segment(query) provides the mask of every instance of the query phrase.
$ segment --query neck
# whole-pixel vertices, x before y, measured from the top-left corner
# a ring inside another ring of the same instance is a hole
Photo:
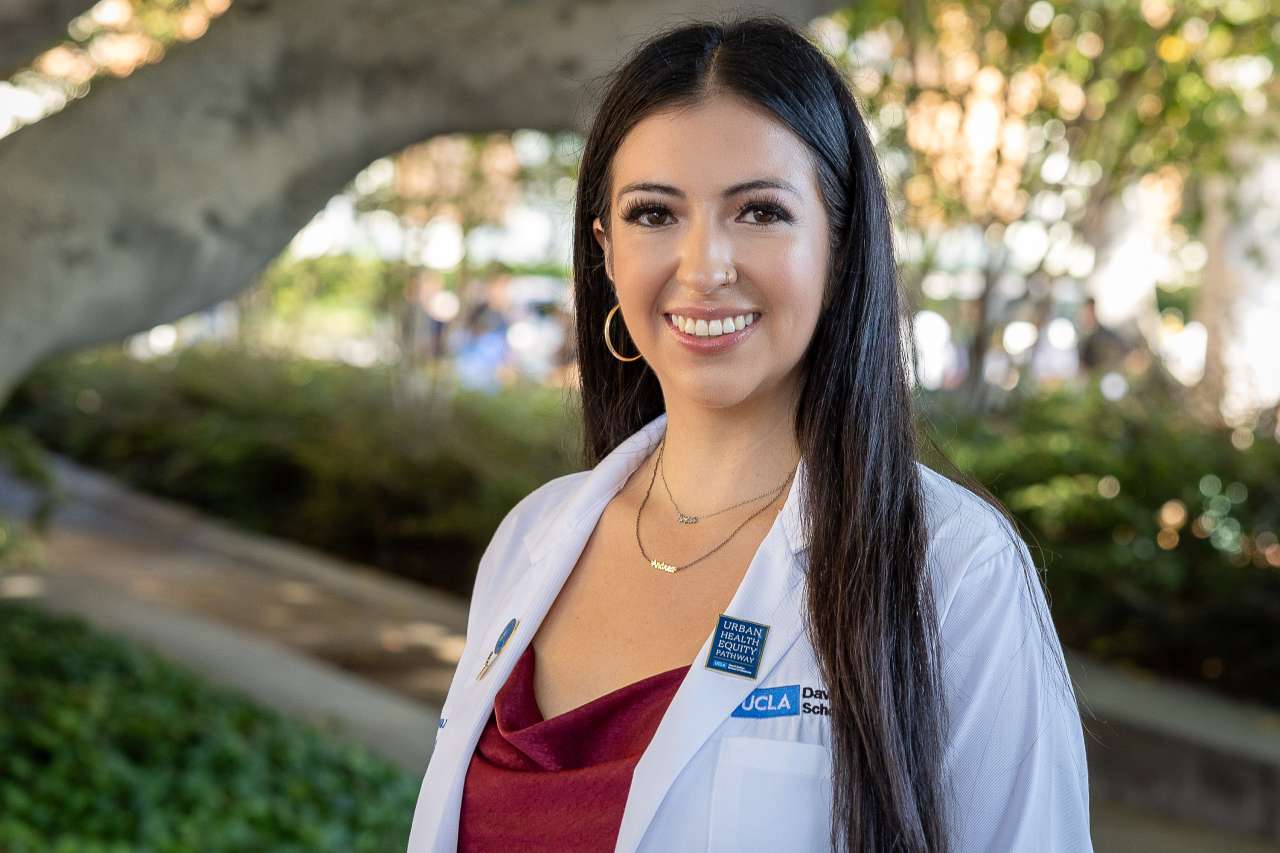
[[[794,403],[790,399],[728,408],[710,408],[669,399],[662,459],[662,471],[681,510],[689,514],[709,513],[762,494],[783,485],[794,471],[800,458],[800,451],[794,436]],[[660,472],[654,496],[667,503]],[[786,495],[784,489],[775,499]]]

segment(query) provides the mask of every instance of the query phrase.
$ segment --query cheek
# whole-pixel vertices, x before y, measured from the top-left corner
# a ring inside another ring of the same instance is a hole
[[[775,247],[773,251],[762,254],[754,267],[756,279],[765,285],[767,298],[772,304],[773,310],[788,315],[795,326],[806,329],[815,324],[821,308],[826,275],[826,255],[810,246],[798,243],[787,247]]]
[[[617,245],[613,263],[615,286],[618,300],[622,305],[623,312],[639,326],[641,319],[650,315],[657,316],[655,306],[670,278],[675,275],[675,264],[668,262],[669,255],[655,246],[652,242],[636,241]],[[637,328],[636,335],[645,335],[644,331]]]
[[[641,285],[656,277],[662,276],[676,256],[675,248],[661,240],[626,237],[621,237],[614,243],[613,256],[614,275],[619,281]]]

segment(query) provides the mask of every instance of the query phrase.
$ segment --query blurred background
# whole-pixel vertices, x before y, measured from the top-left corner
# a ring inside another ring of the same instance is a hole
[[[599,76],[655,27],[726,9],[697,3],[487,4],[314,2],[295,8],[262,0],[0,0],[0,850],[402,850],[442,701],[461,648],[476,561],[505,512],[541,483],[578,468],[569,264],[576,165]],[[804,27],[846,74],[873,132],[895,209],[895,241],[919,359],[913,366],[923,418],[949,457],[994,492],[1025,524],[1077,682],[1087,730],[1096,850],[1280,850],[1280,137],[1280,10],[1273,0],[869,2],[846,7],[818,2],[765,4]]]

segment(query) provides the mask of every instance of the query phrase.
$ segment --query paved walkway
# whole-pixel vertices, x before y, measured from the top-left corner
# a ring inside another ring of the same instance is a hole
[[[48,569],[57,575],[98,580],[142,602],[196,614],[215,622],[256,633],[429,705],[441,705],[464,641],[467,602],[356,564],[348,563],[281,541],[244,533],[183,506],[128,490],[108,477],[59,459],[56,476],[71,499],[56,515],[47,545]],[[34,496],[9,479],[0,479],[0,510],[18,514]]]
[[[78,614],[103,629],[151,647],[215,682],[235,687],[263,703],[354,738],[410,772],[421,773],[428,759],[438,713],[464,640],[466,603],[362,566],[345,563],[298,546],[239,531],[179,505],[136,493],[99,474],[58,458],[55,472],[68,501],[54,516],[46,543],[43,570],[0,573],[0,597],[22,597],[52,609]],[[1094,800],[1093,835],[1096,851],[1160,850],[1169,853],[1276,853],[1280,848]],[[1083,684],[1102,711],[1168,701],[1140,695],[1129,681],[1098,668]],[[0,469],[0,512],[25,518],[34,500],[33,492]],[[1190,702],[1173,695],[1177,706],[1195,714],[1186,725],[1200,727],[1207,718]],[[1243,717],[1224,727],[1235,731],[1250,726]]]

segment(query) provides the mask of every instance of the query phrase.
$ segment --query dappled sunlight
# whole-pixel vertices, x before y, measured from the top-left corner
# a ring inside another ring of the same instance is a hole
[[[194,41],[205,35],[211,22],[229,9],[233,0],[180,0],[174,4],[149,0],[100,0],[87,11],[73,19],[67,26],[67,40],[42,52],[7,82],[0,81],[0,138],[62,110],[72,100],[87,96],[94,80],[104,76],[126,78],[142,67],[160,62],[173,45]]]

